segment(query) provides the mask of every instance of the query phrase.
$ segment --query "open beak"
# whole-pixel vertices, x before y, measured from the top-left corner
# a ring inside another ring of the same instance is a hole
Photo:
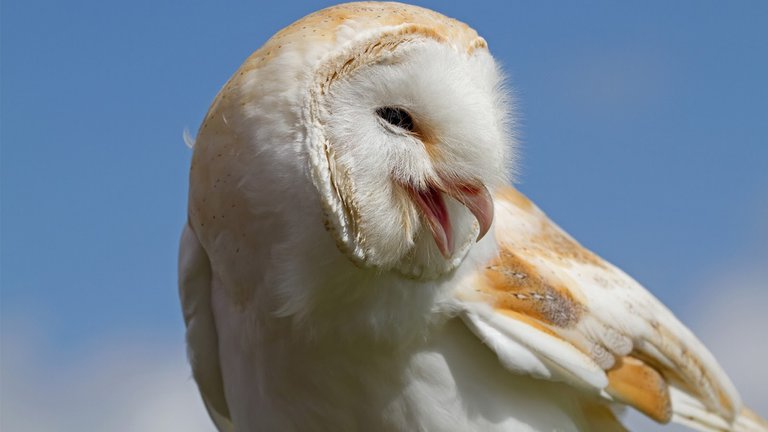
[[[481,239],[489,230],[493,220],[493,200],[487,188],[480,183],[456,183],[446,182],[444,186],[429,185],[426,189],[420,190],[411,187],[407,188],[413,200],[419,208],[430,229],[438,249],[444,257],[448,258],[452,255],[454,248],[453,232],[450,219],[443,198],[443,194],[450,196],[466,207],[475,217],[479,225],[479,232],[477,240]]]

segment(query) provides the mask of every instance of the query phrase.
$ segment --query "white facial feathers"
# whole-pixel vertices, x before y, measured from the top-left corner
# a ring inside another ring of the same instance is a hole
[[[433,184],[446,188],[455,182],[479,185],[492,189],[505,182],[507,136],[505,124],[505,102],[500,86],[501,79],[493,60],[484,49],[470,54],[430,39],[422,39],[400,44],[394,51],[384,53],[375,61],[330,84],[324,100],[320,122],[324,129],[335,171],[336,191],[347,206],[354,207],[353,214],[346,217],[354,219],[357,251],[352,252],[362,261],[375,266],[387,268],[400,266],[402,259],[433,262],[433,272],[440,273],[458,264],[473,240],[473,217],[464,209],[456,208],[451,220],[449,238],[456,236],[458,251],[442,250],[449,260],[439,260],[439,254],[430,253],[424,258],[409,253],[417,240],[432,242],[430,236],[424,236],[424,215],[417,210],[408,193],[408,186],[422,191]],[[376,113],[380,107],[397,107],[413,119],[413,130],[409,131],[391,127]]]
[[[484,51],[467,55],[430,39],[409,44],[388,55],[381,62],[366,66],[332,84],[326,97],[327,117],[324,119],[329,137],[335,140],[334,146],[337,152],[342,148],[363,147],[371,153],[381,146],[384,151],[379,154],[387,160],[359,161],[369,163],[368,170],[385,162],[397,180],[423,186],[427,180],[436,178],[436,169],[449,177],[464,178],[481,175],[480,180],[493,185],[503,181],[507,138],[504,124],[506,111],[498,73],[490,55]],[[377,107],[400,107],[413,117],[416,130],[409,134],[392,133],[375,113]]]

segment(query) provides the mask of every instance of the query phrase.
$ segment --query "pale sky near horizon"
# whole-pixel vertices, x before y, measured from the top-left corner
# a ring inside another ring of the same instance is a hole
[[[35,379],[76,371],[88,382],[83,365],[133,355],[152,371],[153,347],[164,347],[157,366],[183,372],[183,326],[176,291],[176,243],[185,218],[186,184],[190,152],[181,139],[185,127],[194,132],[218,89],[248,55],[284,25],[333,2],[209,2],[5,0],[0,7],[0,322],[2,383],[14,375],[18,388],[46,388],[65,399],[70,381],[53,379],[47,387]],[[507,2],[415,1],[471,25],[483,36],[508,75],[518,112],[521,147],[518,186],[573,236],[638,279],[706,340],[729,341],[719,329],[728,328],[742,345],[721,347],[723,351],[748,353],[738,367],[745,386],[768,387],[766,373],[744,374],[766,358],[765,337],[755,332],[768,327],[766,314],[732,317],[717,313],[717,305],[748,305],[759,311],[768,308],[768,82],[768,2],[660,1]],[[23,404],[23,397],[3,391],[0,418],[7,422],[9,407]],[[752,400],[768,416],[768,392],[750,389]],[[121,368],[110,362],[88,385],[99,387],[100,379]],[[733,322],[718,326],[713,317]]]

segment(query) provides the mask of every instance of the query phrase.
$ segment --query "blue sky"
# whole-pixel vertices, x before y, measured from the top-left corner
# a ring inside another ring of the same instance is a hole
[[[87,357],[130,339],[130,346],[171,346],[173,355],[183,356],[183,328],[176,292],[176,253],[178,236],[185,217],[187,171],[190,155],[181,138],[185,127],[194,133],[215,93],[239,64],[274,32],[329,2],[279,1],[266,6],[256,1],[208,2],[133,2],[7,0],[2,3],[0,142],[1,146],[1,300],[3,375],[10,374],[7,358],[19,342],[35,353],[35,365],[41,369],[83,364]],[[519,187],[575,237],[640,280],[695,329],[708,327],[697,313],[703,297],[740,297],[748,285],[768,289],[762,271],[768,260],[768,2],[753,1],[721,3],[713,1],[453,2],[426,1],[417,3],[469,23],[483,35],[508,74],[516,96],[522,152]],[[725,275],[760,274],[740,286]],[[761,295],[759,306],[768,308],[768,297]]]

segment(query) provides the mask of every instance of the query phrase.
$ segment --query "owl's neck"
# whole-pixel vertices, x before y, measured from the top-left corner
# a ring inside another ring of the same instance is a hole
[[[218,309],[216,314],[223,373],[228,393],[227,398],[235,425],[259,425],[262,430],[313,430],[320,424],[328,426],[329,430],[398,430],[398,426],[387,422],[398,417],[388,412],[393,400],[408,384],[404,380],[414,354],[424,350],[424,346],[451,316],[449,304],[444,304],[450,280],[425,284],[357,268],[343,254],[336,258],[327,252],[324,257],[312,257],[313,265],[305,266],[296,262],[294,269],[308,269],[308,274],[288,274],[271,265],[261,287],[283,292],[293,302],[282,302],[276,313],[267,311],[256,296],[244,306],[235,304],[226,298],[214,299]],[[294,254],[295,259],[310,258],[304,254]],[[288,296],[300,293],[312,293],[304,297]],[[215,290],[220,296],[227,290]]]
[[[461,264],[454,270],[437,277],[419,279],[407,277],[397,270],[386,271],[370,268],[360,268],[338,249],[327,232],[306,229],[293,238],[304,247],[292,245],[288,238],[284,248],[291,251],[289,260],[274,260],[267,268],[262,289],[269,289],[270,301],[261,303],[260,316],[272,326],[283,327],[292,333],[292,339],[321,340],[328,338],[355,343],[375,341],[387,341],[397,345],[406,345],[411,339],[423,339],[436,326],[455,314],[453,292],[487,262],[497,253],[498,247],[492,235],[488,235],[472,247]],[[280,257],[290,253],[279,251],[273,255]]]
[[[473,249],[459,268],[445,277],[429,281],[409,280],[397,274],[357,268],[338,250],[324,231],[316,237],[304,237],[305,244],[313,244],[317,248],[300,250],[286,246],[294,254],[286,255],[281,251],[273,251],[273,257],[290,256],[291,260],[276,261],[261,267],[262,277],[259,289],[271,292],[271,297],[255,296],[243,307],[223,298],[215,299],[220,352],[232,354],[221,356],[226,381],[237,381],[226,388],[234,394],[227,394],[228,403],[240,405],[229,410],[249,417],[236,420],[240,424],[262,424],[268,418],[272,430],[309,430],[313,421],[340,426],[335,430],[355,430],[367,425],[381,424],[377,430],[399,429],[387,423],[403,414],[388,412],[392,409],[410,409],[405,401],[393,402],[392,396],[404,397],[402,391],[413,378],[410,371],[424,368],[420,361],[432,361],[430,344],[455,320],[456,305],[451,301],[453,290],[495,250],[495,242],[485,239]],[[441,394],[441,389],[433,389],[436,401]],[[296,419],[309,423],[294,424]],[[216,290],[221,296],[228,290]]]

